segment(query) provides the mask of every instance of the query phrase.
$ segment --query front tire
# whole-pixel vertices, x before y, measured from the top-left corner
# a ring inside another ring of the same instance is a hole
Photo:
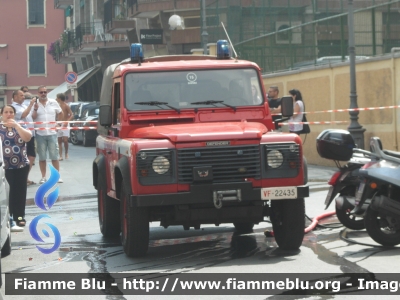
[[[281,200],[274,200],[271,204],[271,215],[270,219],[272,223],[275,239],[279,247],[283,250],[296,250],[300,248],[304,237],[305,219],[305,209],[304,198],[299,199]]]
[[[120,212],[121,220],[122,244],[125,254],[130,257],[138,257],[143,256],[147,253],[148,249],[149,239],[149,212],[147,208],[139,207],[131,207],[129,204],[129,193],[126,191],[124,179],[121,184],[121,208]]]
[[[120,204],[117,200],[112,198],[107,195],[106,190],[106,184],[104,179],[103,181],[101,176],[99,176],[98,181],[97,193],[98,201],[98,210],[100,230],[104,237],[118,237],[121,231],[120,224],[120,213],[119,215]]]
[[[236,231],[243,232],[251,232],[254,226],[254,223],[250,222],[234,222],[233,224],[236,230]]]
[[[371,238],[378,243],[384,246],[394,246],[400,244],[400,229],[389,228],[390,224],[389,224],[387,219],[392,217],[385,216],[374,210],[369,206],[366,211],[364,219],[366,229]],[[398,228],[398,222],[400,222],[399,218],[395,218]]]

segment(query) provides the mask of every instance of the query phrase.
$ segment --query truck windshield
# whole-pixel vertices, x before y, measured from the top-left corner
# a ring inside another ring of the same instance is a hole
[[[262,104],[265,98],[261,93],[260,83],[255,69],[243,69],[206,70],[186,71],[151,72],[147,73],[130,73],[125,76],[125,106],[128,111],[171,109],[167,107],[160,108],[160,107],[153,105],[136,104],[139,103],[155,101],[166,103],[171,106],[180,109],[197,109],[203,107],[210,107],[210,101],[214,102],[213,106],[218,107],[226,107],[226,105],[221,105],[221,101],[226,104],[234,107],[247,106],[257,106]]]

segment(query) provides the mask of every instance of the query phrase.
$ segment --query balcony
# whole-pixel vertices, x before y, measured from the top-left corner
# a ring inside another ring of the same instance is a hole
[[[133,9],[133,5],[137,2],[133,1],[128,1],[128,8],[123,5],[119,4],[114,0],[109,0],[104,3],[104,32],[111,34],[126,34],[126,32],[135,28],[135,21],[127,18],[129,8]]]
[[[126,34],[126,32],[135,28],[135,20],[120,20],[114,19],[116,20],[111,20],[110,22],[105,24],[105,31],[108,33],[122,34]]]
[[[74,4],[74,1],[72,0],[54,0],[54,8],[57,9],[65,9]]]
[[[200,28],[187,28],[184,30],[174,30],[170,32],[171,36],[171,43],[174,44],[183,44],[196,43],[200,43],[201,39]]]

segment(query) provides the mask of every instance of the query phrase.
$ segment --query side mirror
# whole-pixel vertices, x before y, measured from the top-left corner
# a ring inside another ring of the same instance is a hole
[[[290,96],[285,96],[281,98],[281,111],[282,117],[289,117],[293,116],[294,111],[293,98]]]
[[[106,104],[104,105],[100,105],[99,112],[99,121],[100,125],[106,127],[110,127],[112,123],[112,112],[111,105]]]

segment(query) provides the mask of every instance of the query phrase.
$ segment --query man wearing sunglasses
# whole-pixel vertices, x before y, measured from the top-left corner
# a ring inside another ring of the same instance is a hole
[[[39,164],[42,177],[39,183],[42,184],[47,181],[46,174],[46,167],[47,151],[54,167],[59,172],[59,163],[58,156],[59,152],[57,138],[57,132],[55,129],[55,124],[48,124],[35,124],[35,128],[41,127],[46,129],[37,130],[36,135],[37,151],[39,158]],[[46,86],[38,86],[38,94],[39,98],[34,105],[32,115],[33,120],[36,122],[53,122],[57,120],[62,120],[63,116],[62,110],[56,100],[47,98],[47,90]],[[61,177],[58,182],[63,183]]]

